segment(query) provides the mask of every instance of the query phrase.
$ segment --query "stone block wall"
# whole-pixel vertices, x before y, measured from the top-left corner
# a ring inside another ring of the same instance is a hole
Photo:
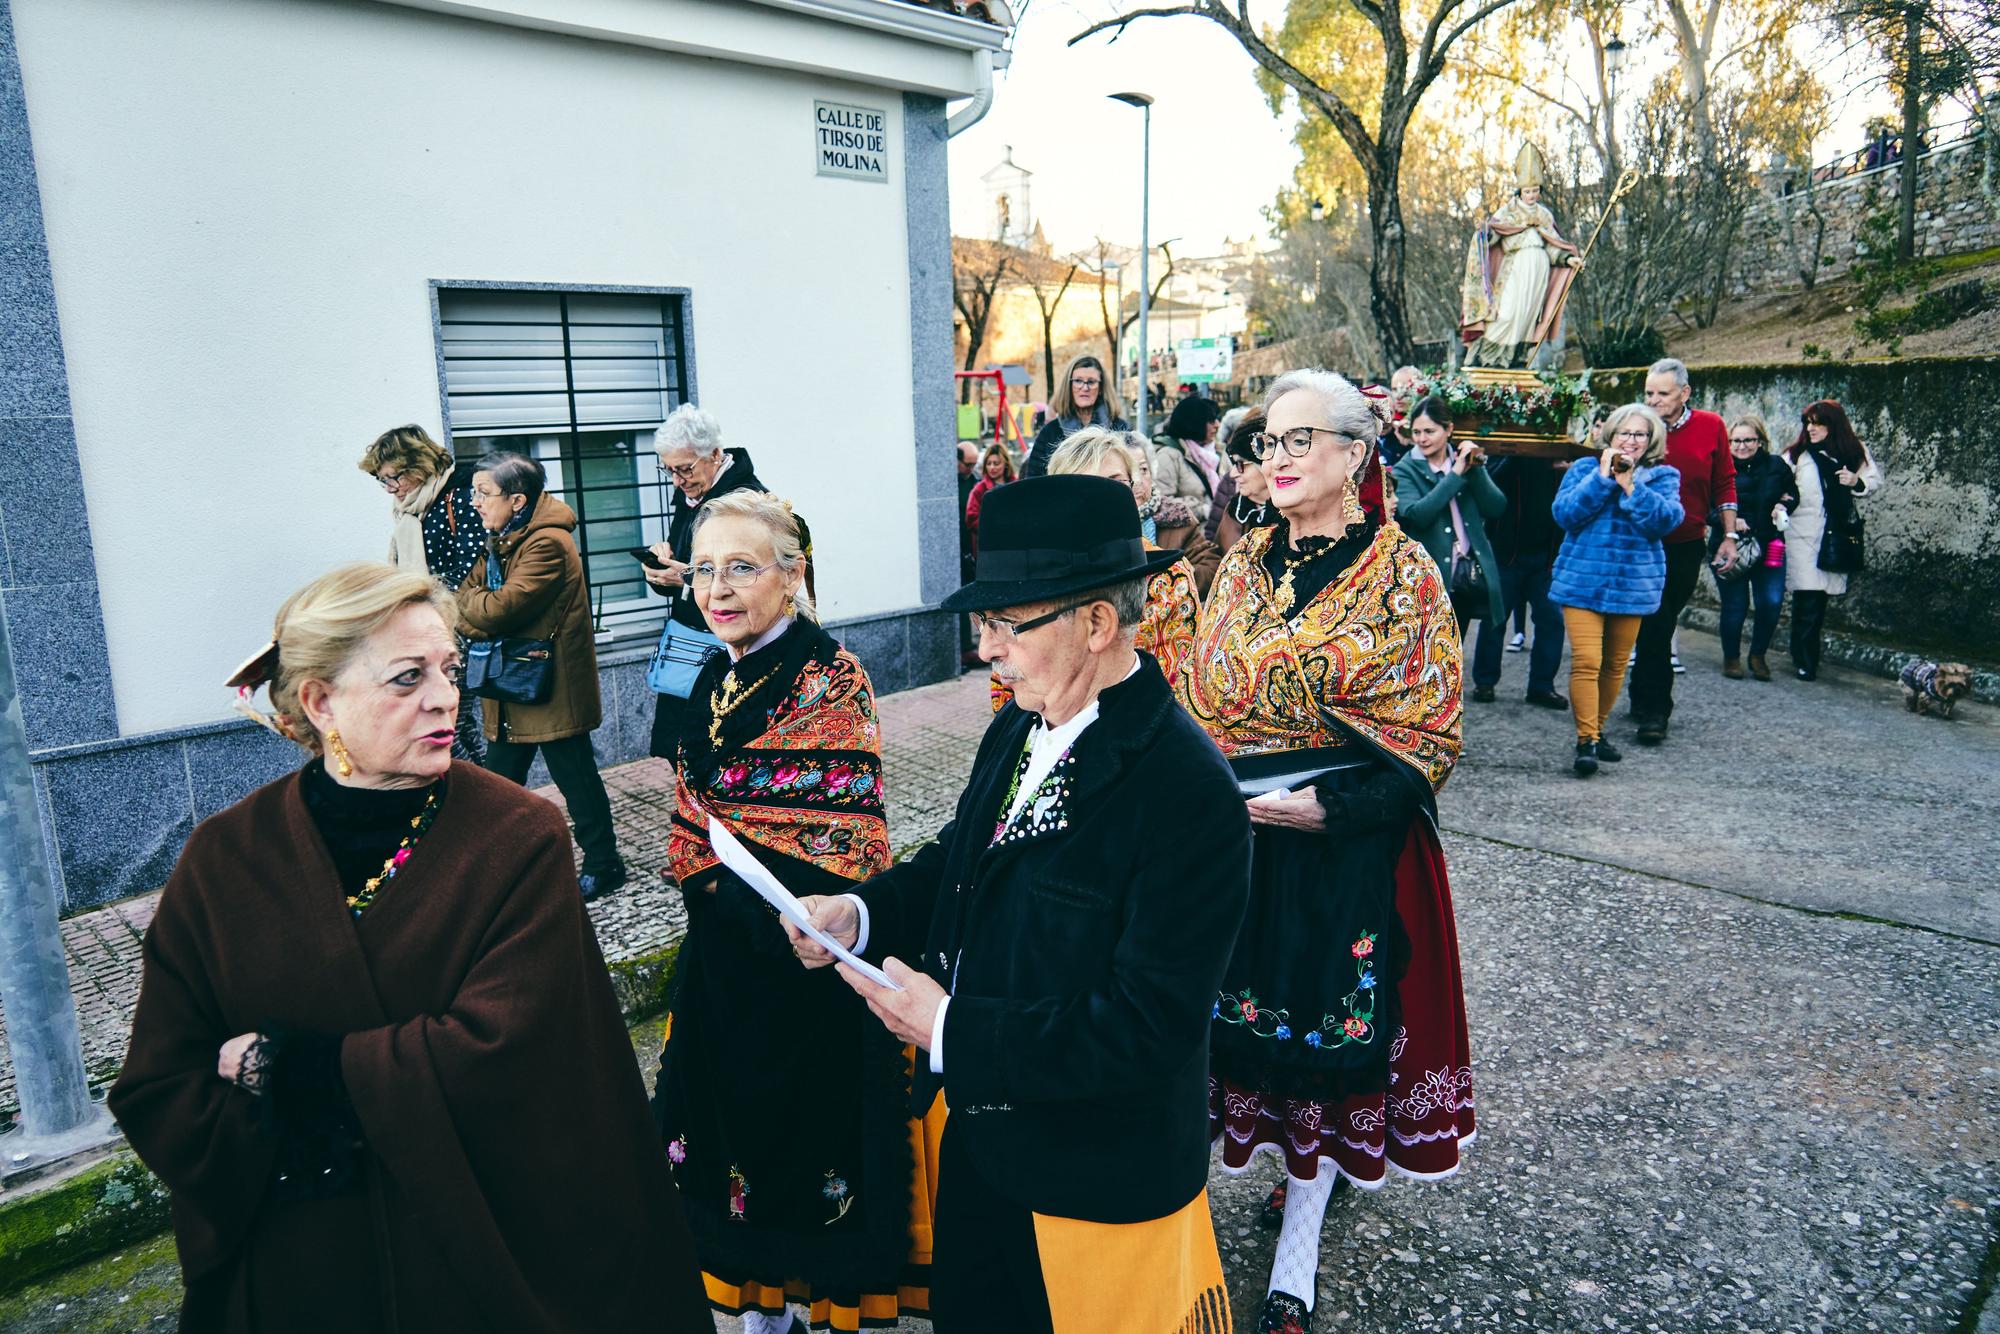
[[[1694,404],[1729,416],[1750,410],[1763,415],[1781,448],[1795,438],[1804,406],[1823,397],[1841,402],[1887,479],[1884,489],[1862,502],[1869,569],[1851,578],[1849,594],[1831,601],[1828,627],[1907,651],[2000,664],[2000,542],[2000,463],[1977,409],[2000,395],[2000,357],[1867,360],[1837,365],[1726,365],[1693,368]],[[1591,389],[1604,402],[1623,403],[1640,397],[1643,369],[1594,374]]]
[[[1843,276],[1859,257],[1855,234],[1869,213],[1894,208],[1900,187],[1900,163],[1780,195],[1775,184],[1747,210],[1729,281],[1732,295],[1797,289],[1814,256],[1815,216],[1826,224],[1817,249],[1820,277]],[[1938,150],[1918,160],[1917,242],[1920,253],[1932,256],[1961,254],[2000,246],[2000,209],[1986,195],[1983,141],[1973,140]]]

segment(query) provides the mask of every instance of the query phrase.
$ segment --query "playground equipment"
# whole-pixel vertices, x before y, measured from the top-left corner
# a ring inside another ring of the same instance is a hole
[[[1008,390],[1010,385],[1024,387],[1033,382],[1024,368],[1016,366],[991,366],[983,370],[955,372],[954,379],[980,382],[979,395],[974,402],[960,405],[959,439],[980,439],[986,434],[984,426],[977,416],[968,417],[967,408],[982,415],[989,386],[995,396],[991,417],[993,442],[1012,450],[1018,463],[1025,462],[1032,443],[1025,425],[1030,411],[1025,404],[1009,406]]]

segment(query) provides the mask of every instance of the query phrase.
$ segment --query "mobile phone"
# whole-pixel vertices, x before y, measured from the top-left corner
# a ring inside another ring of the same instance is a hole
[[[628,553],[649,569],[664,570],[668,568],[667,564],[657,557],[649,547],[641,546],[628,549]]]

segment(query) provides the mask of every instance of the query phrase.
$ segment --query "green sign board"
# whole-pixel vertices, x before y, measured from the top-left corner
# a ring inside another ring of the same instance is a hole
[[[1233,340],[1226,337],[1181,340],[1176,347],[1177,379],[1185,383],[1212,383],[1229,381],[1233,376]]]

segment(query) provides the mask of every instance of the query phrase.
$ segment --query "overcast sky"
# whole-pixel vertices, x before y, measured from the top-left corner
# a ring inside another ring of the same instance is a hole
[[[1015,163],[1032,171],[1031,208],[1058,253],[1089,249],[1096,236],[1133,246],[1140,235],[1141,113],[1106,96],[1127,89],[1153,95],[1152,235],[1155,240],[1183,238],[1175,252],[1188,256],[1216,253],[1225,238],[1262,237],[1268,229],[1260,211],[1290,182],[1298,154],[1291,137],[1295,112],[1274,118],[1256,86],[1254,62],[1221,27],[1196,18],[1149,19],[1133,24],[1115,43],[1100,34],[1071,49],[1066,41],[1094,21],[1118,11],[1116,0],[1030,0],[1014,40],[1013,67],[996,78],[996,100],[985,118],[950,142],[952,230],[961,235],[988,235],[991,221],[982,175],[1000,162],[1011,144]],[[1817,156],[1822,159],[1862,144],[1861,119],[1889,100],[1877,89],[1844,106]],[[1273,23],[1282,17],[1283,0],[1255,0],[1252,18]],[[1647,73],[1673,58],[1670,51],[1641,48],[1640,65]],[[1833,87],[1855,86],[1854,72],[1821,71]],[[1939,120],[1956,120],[1956,110],[1940,109]]]
[[[1213,254],[1227,235],[1240,239],[1266,231],[1260,211],[1290,179],[1297,154],[1291,140],[1291,117],[1273,118],[1254,81],[1255,64],[1225,31],[1204,19],[1152,19],[1135,24],[1114,44],[1101,35],[1070,49],[1064,43],[1094,19],[1115,12],[1108,0],[1034,0],[1015,37],[1013,67],[996,79],[996,99],[985,119],[950,142],[953,232],[986,235],[990,218],[981,176],[999,162],[1011,143],[1015,162],[1033,172],[1029,202],[1058,252],[1088,248],[1095,237],[1136,245],[1140,235],[1141,112],[1107,97],[1110,92],[1135,89],[1157,98],[1153,111],[1152,237],[1185,239],[1176,253]]]

